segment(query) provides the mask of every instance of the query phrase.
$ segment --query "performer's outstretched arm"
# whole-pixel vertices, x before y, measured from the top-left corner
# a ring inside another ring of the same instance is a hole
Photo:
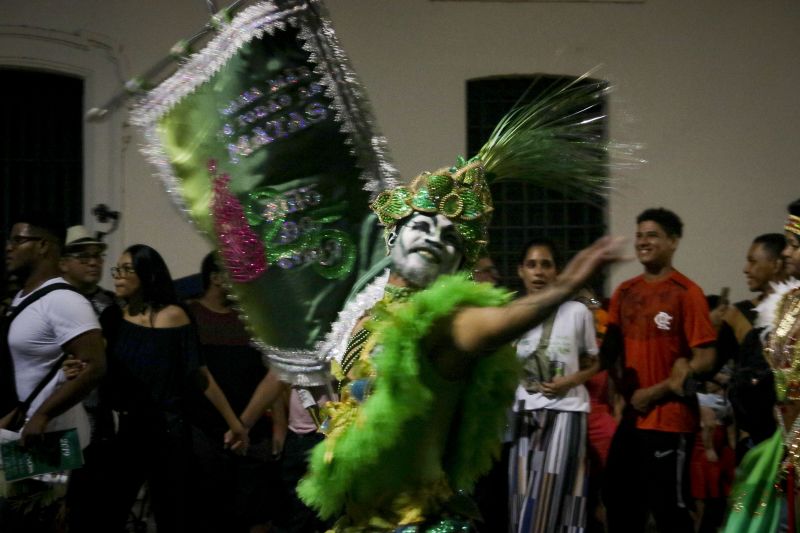
[[[622,238],[603,237],[580,252],[570,261],[552,285],[538,292],[528,295],[502,307],[466,308],[455,315],[449,332],[453,346],[461,352],[475,355],[491,353],[492,349],[516,338],[542,321],[559,305],[568,299],[583,286],[592,275],[605,265],[624,260],[621,250]]]

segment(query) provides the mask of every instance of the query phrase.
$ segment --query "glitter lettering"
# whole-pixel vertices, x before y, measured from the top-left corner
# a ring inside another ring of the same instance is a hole
[[[302,67],[284,69],[259,83],[245,90],[227,103],[219,111],[225,119],[218,134],[221,139],[227,139],[229,161],[234,164],[240,162],[241,158],[250,156],[259,148],[293,135],[329,118],[330,114],[326,104],[317,97],[325,93],[324,86],[317,81],[313,72],[307,67]]]

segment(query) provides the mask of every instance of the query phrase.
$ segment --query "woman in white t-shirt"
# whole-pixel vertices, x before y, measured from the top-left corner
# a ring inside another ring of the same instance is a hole
[[[586,526],[587,501],[586,470],[587,414],[590,410],[589,395],[583,383],[599,370],[593,314],[583,303],[569,301],[562,304],[550,318],[521,337],[516,343],[517,353],[525,369],[524,377],[517,389],[514,407],[516,424],[509,468],[510,520],[514,532],[583,531]],[[527,294],[535,293],[555,281],[558,273],[558,253],[551,240],[539,239],[529,243],[521,257],[518,273]]]

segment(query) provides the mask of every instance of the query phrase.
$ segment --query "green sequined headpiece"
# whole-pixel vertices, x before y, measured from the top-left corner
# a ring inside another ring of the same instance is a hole
[[[397,225],[415,212],[430,214],[442,214],[453,222],[465,245],[464,255],[468,264],[473,264],[480,256],[488,241],[487,234],[488,226],[493,208],[491,196],[484,174],[483,163],[479,160],[465,161],[460,157],[455,167],[440,169],[434,172],[425,172],[414,178],[408,186],[399,186],[382,192],[371,205],[381,222],[386,228],[387,235],[396,229]]]

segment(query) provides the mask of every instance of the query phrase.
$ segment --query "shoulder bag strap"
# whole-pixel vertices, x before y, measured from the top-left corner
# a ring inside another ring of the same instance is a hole
[[[26,399],[19,404],[19,408],[26,412],[31,404],[41,392],[46,385],[52,380],[69,354],[63,353],[56,361],[50,369],[45,377],[38,383],[36,387],[29,395]]]
[[[7,313],[7,325],[10,329],[11,322],[28,306],[47,294],[56,290],[69,290],[81,294],[75,287],[67,283],[59,282],[38,289],[32,293],[18,305],[10,308]]]
[[[16,307],[12,307],[6,317],[6,334],[10,329],[11,323],[25,308],[47,294],[56,290],[70,290],[79,294],[81,293],[73,286],[67,283],[53,283],[35,291]],[[50,382],[57,372],[66,358],[68,354],[62,354],[56,361],[50,369],[47,374],[37,385],[27,398],[19,404],[19,408],[26,410],[46,385]],[[10,349],[7,345],[7,334],[5,341],[11,368],[13,369],[13,360],[11,357]]]
[[[552,332],[556,313],[558,311],[554,311],[542,324],[542,333],[536,349],[531,357],[535,358],[539,371],[540,377],[541,375],[543,379],[550,380],[549,358],[547,354],[547,350]]]
[[[530,393],[539,392],[540,384],[550,380],[550,362],[547,354],[547,350],[553,327],[556,312],[555,311],[542,322],[542,332],[537,347],[525,360],[523,364],[525,372],[524,378],[522,382],[523,387]]]

